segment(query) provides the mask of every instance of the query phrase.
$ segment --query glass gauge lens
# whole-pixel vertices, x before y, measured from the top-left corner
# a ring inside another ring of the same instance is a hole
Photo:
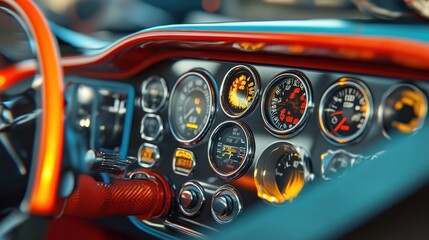
[[[251,110],[251,109],[257,101],[260,86],[259,79],[249,67],[243,66],[236,66],[229,71],[226,76],[223,82],[221,89],[221,99],[222,103],[221,106],[226,115],[230,117],[235,118],[239,117]]]
[[[319,120],[323,133],[330,139],[340,143],[347,143],[356,140],[364,131],[368,123],[372,113],[372,102],[369,91],[360,81],[352,79],[344,78],[330,87],[329,87],[322,97],[321,104],[319,110]]]
[[[209,163],[212,168],[220,177],[229,178],[235,178],[240,176],[250,165],[253,159],[253,147],[254,149],[253,139],[248,128],[244,123],[228,121],[217,127],[211,137],[209,145]]]
[[[182,145],[192,145],[199,141],[207,131],[211,124],[213,118],[215,107],[215,100],[213,84],[211,78],[204,72],[199,72],[195,71],[184,74],[177,82],[173,88],[169,106],[169,123],[173,135]]]
[[[307,182],[313,178],[310,162],[308,156],[302,148],[296,147],[286,142],[277,142],[265,149],[257,163],[255,171],[255,177],[259,197],[273,203],[280,203],[291,200],[296,197],[297,197]]]
[[[149,112],[155,112],[162,108],[164,105],[168,96],[168,92],[165,80],[159,76],[152,76],[147,79],[143,81],[142,88],[142,107],[144,111]]]
[[[387,137],[412,134],[422,127],[427,114],[427,99],[423,92],[413,85],[407,84],[400,84],[402,85],[395,86],[384,96],[381,111],[381,116],[384,133]]]
[[[311,97],[310,88],[307,81],[303,76],[293,73],[285,73],[274,78],[268,86],[264,94],[262,108],[262,114],[266,125],[269,130],[276,134],[283,135],[289,134],[293,132],[298,128],[303,125],[308,116],[308,109],[311,104]]]

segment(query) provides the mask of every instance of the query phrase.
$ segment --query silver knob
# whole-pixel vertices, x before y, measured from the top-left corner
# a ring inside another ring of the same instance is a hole
[[[138,160],[134,157],[129,156],[124,159],[120,157],[119,153],[109,152],[105,152],[98,150],[91,149],[87,151],[85,156],[85,160],[87,164],[89,171],[96,172],[104,172],[118,174],[123,173],[128,166],[136,162]]]

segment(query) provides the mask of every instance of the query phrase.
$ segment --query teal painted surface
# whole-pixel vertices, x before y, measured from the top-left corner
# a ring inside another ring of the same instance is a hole
[[[406,24],[380,23],[376,23],[360,21],[355,22],[339,20],[322,19],[320,20],[279,21],[259,21],[253,22],[231,23],[203,24],[187,24],[163,26],[145,30],[142,32],[158,30],[189,30],[220,31],[243,32],[262,32],[285,33],[310,33],[331,34],[371,36],[408,39],[420,41],[429,42],[429,24]]]

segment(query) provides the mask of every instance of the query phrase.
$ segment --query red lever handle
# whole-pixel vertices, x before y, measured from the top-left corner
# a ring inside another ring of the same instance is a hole
[[[130,215],[135,215],[142,219],[148,219],[154,217],[160,217],[168,213],[171,204],[172,194],[171,190],[166,180],[162,175],[150,171],[151,178],[143,180],[137,180],[131,179],[125,180],[114,180],[110,183],[97,182],[92,177],[85,175],[81,175],[78,180],[78,186],[71,196],[66,200],[64,211],[64,216],[72,216],[94,218],[109,216]]]

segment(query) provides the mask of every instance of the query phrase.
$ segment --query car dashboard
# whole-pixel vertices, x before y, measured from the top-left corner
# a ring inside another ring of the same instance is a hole
[[[169,215],[162,219],[142,220],[132,215],[131,221],[147,231],[165,235],[189,234],[194,237],[203,237],[217,232],[231,222],[240,222],[247,212],[262,207],[287,208],[300,200],[300,191],[319,181],[339,181],[353,168],[361,164],[373,161],[385,154],[392,139],[404,137],[412,139],[426,123],[428,86],[425,66],[419,60],[398,55],[405,53],[423,59],[427,57],[417,53],[417,48],[406,52],[400,44],[426,47],[410,40],[372,34],[375,28],[389,35],[389,29],[406,27],[331,21],[343,27],[325,28],[326,22],[307,21],[295,22],[286,21],[239,24],[175,26],[145,31],[119,41],[100,54],[89,57],[65,59],[68,107],[67,116],[71,137],[71,152],[79,152],[82,159],[88,147],[119,152],[123,157],[130,156],[137,158],[137,163],[128,168],[123,178],[138,178],[141,169],[150,169],[161,173],[167,177],[174,191],[172,208]],[[92,98],[102,98],[97,106],[83,96],[90,91]],[[356,36],[351,35],[360,26],[364,35]],[[292,32],[299,28],[301,33]]]
[[[309,193],[318,187],[320,182],[341,183],[354,169],[377,161],[391,151],[390,144],[398,140],[408,141],[427,136],[424,130],[427,125],[427,97],[429,93],[427,27],[423,25],[394,24],[371,22],[328,20],[304,20],[167,26],[142,31],[121,39],[101,51],[89,55],[62,57],[65,76],[66,124],[65,130],[66,163],[64,168],[86,169],[85,155],[89,149],[117,153],[123,158],[131,157],[138,161],[119,174],[95,174],[98,179],[108,182],[116,178],[138,179],[144,176],[144,170],[156,171],[165,176],[173,190],[172,205],[168,214],[162,218],[145,220],[137,216],[128,216],[129,223],[148,234],[162,238],[189,237],[206,238],[238,224],[251,217],[255,209],[290,209]],[[25,76],[35,70],[30,66],[23,66],[20,70]],[[412,36],[407,35],[410,30],[416,33]]]

